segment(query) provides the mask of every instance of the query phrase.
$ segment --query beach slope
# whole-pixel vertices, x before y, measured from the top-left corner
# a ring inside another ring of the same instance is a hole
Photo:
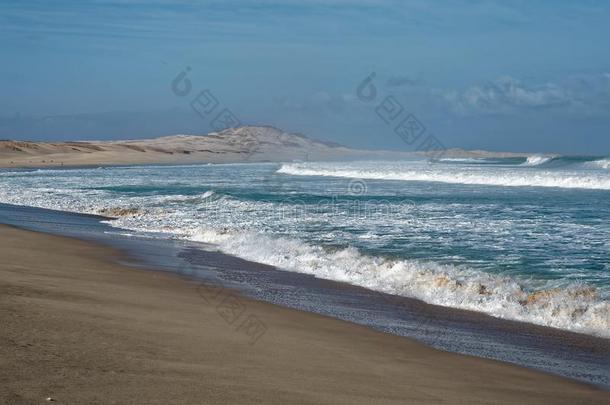
[[[550,375],[502,363],[434,350],[416,342],[325,317],[240,298],[247,314],[255,315],[266,326],[266,332],[252,345],[252,337],[232,324],[211,295],[211,290],[191,281],[166,273],[136,269],[119,264],[120,254],[108,248],[85,242],[0,226],[0,404],[39,404],[51,397],[57,404],[239,404],[253,403],[276,404],[357,404],[452,403],[541,404],[610,403],[610,394],[587,385]]]

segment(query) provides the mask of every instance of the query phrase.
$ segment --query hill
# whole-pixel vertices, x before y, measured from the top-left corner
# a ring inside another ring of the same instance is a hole
[[[402,152],[359,150],[329,142],[315,140],[301,134],[291,133],[269,126],[244,126],[202,135],[175,135],[149,139],[110,141],[33,142],[8,140],[0,141],[0,167],[90,166],[145,164],[186,164],[209,163],[270,162],[371,159],[401,159],[425,156],[424,152]],[[528,156],[528,154],[476,151],[466,151],[459,149],[451,149],[444,152],[443,157],[493,157]]]

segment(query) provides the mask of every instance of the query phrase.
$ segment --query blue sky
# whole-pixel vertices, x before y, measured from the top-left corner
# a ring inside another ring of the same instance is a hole
[[[208,133],[213,117],[201,117],[191,109],[190,101],[207,88],[222,108],[227,108],[244,124],[266,124],[355,147],[410,150],[375,111],[377,105],[390,95],[448,147],[597,154],[610,154],[610,2],[601,1],[442,1],[330,0],[302,1],[281,0],[173,1],[168,0],[84,1],[1,1],[0,6],[0,45],[3,57],[0,66],[0,137],[39,140],[137,138],[178,133]],[[356,94],[357,86],[373,71],[378,99],[364,103]],[[172,80],[188,66],[192,91],[184,97],[172,92]]]

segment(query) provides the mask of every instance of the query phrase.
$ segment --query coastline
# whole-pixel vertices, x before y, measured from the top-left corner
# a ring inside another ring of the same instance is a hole
[[[251,299],[364,326],[370,329],[413,340],[439,350],[494,360],[548,373],[595,386],[610,392],[609,370],[610,346],[607,339],[526,323],[491,317],[483,313],[429,304],[416,299],[385,294],[348,284],[288,271],[221,253],[213,246],[199,243],[144,234],[138,235],[103,222],[107,218],[96,215],[74,213],[0,203],[0,223],[26,230],[81,240],[108,247],[122,254],[121,262],[132,268],[153,269],[211,285],[221,286]]]
[[[0,226],[3,303],[3,357],[8,359],[3,376],[4,398],[8,403],[34,403],[48,397],[54,398],[58,403],[135,402],[165,403],[177,400],[182,403],[247,403],[254,398],[266,403],[378,403],[396,403],[410,400],[420,403],[454,402],[485,403],[541,402],[572,403],[586,398],[589,403],[605,403],[610,394],[592,386],[536,371],[495,361],[439,351],[414,341],[327,317],[277,306],[239,296],[247,309],[264,320],[268,330],[254,345],[220,316],[215,306],[202,297],[198,282],[162,272],[140,270],[118,264],[122,256],[115,250],[87,242]]]

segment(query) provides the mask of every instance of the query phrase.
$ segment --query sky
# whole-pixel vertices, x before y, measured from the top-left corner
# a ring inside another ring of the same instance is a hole
[[[355,147],[409,151],[417,147],[397,135],[396,127],[408,117],[447,147],[477,149],[574,154],[610,154],[610,1],[474,0],[432,1],[354,0],[198,0],[56,0],[24,1],[0,0],[0,90],[0,138],[42,140],[132,139],[181,133],[205,134],[227,121],[247,125],[268,125]],[[229,114],[231,121],[217,119]]]

